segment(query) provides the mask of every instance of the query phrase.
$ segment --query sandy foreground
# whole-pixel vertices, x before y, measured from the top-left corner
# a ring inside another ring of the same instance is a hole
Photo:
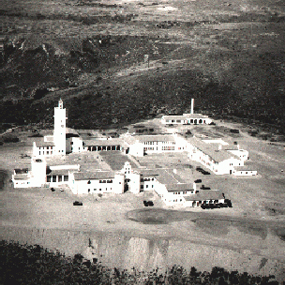
[[[101,198],[97,196],[88,196],[76,197],[69,190],[52,192],[48,189],[12,189],[10,181],[12,168],[29,166],[31,160],[19,158],[21,153],[31,154],[31,147],[29,143],[6,144],[0,147],[1,176],[8,174],[4,182],[0,193],[1,201],[1,239],[12,240],[30,244],[39,244],[51,249],[63,252],[67,255],[81,253],[87,258],[98,258],[102,263],[112,267],[127,268],[135,267],[141,270],[151,270],[158,267],[162,270],[175,264],[180,265],[188,269],[193,265],[199,270],[210,270],[214,266],[220,266],[230,270],[246,271],[252,274],[275,274],[280,282],[285,280],[285,245],[284,241],[285,231],[284,215],[285,175],[279,171],[285,164],[284,147],[271,145],[246,136],[241,139],[244,147],[250,151],[251,160],[255,162],[260,174],[259,178],[235,178],[228,176],[218,177],[210,176],[217,189],[223,189],[233,202],[234,207],[230,209],[207,210],[180,208],[166,208],[154,192],[135,194],[127,193],[120,195],[104,194]],[[155,206],[144,210],[142,201],[146,199],[153,199]],[[74,207],[71,203],[75,200],[83,201],[83,207]]]

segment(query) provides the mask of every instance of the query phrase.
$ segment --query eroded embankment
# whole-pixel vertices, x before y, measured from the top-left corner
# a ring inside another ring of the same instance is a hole
[[[144,238],[133,235],[133,236],[120,232],[94,232],[76,231],[53,229],[42,229],[11,227],[7,226],[1,228],[1,239],[18,241],[21,243],[34,244],[38,244],[53,250],[57,250],[68,255],[73,255],[79,252],[88,259],[97,258],[103,264],[113,268],[129,269],[134,267],[141,271],[149,271],[157,267],[162,270],[175,264],[180,265],[189,270],[193,265],[200,271],[204,270],[209,271],[215,266],[223,267],[228,270],[238,270],[241,272],[245,271],[253,274],[264,275],[273,274],[279,277],[278,279],[283,278],[282,273],[284,270],[284,263],[276,260],[265,258],[246,250],[232,250],[227,248],[196,244],[189,241],[161,238]]]

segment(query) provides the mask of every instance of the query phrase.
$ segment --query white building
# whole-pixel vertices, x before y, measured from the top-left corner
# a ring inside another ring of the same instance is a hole
[[[220,145],[206,143],[194,137],[190,137],[192,138],[187,138],[188,157],[192,160],[199,162],[212,171],[217,175],[226,174],[232,174],[235,166],[244,166],[244,161],[240,157],[222,148],[222,146]]]
[[[198,125],[205,124],[209,124],[213,121],[208,116],[200,114],[185,114],[181,115],[166,115],[162,117],[161,122],[162,124],[167,125],[178,125],[193,124]]]
[[[46,136],[44,137],[44,141],[39,143],[34,142],[33,145],[33,155],[36,156],[43,157],[57,155],[66,155],[66,118],[67,120],[66,113],[66,109],[63,108],[63,101],[60,99],[58,103],[58,107],[54,107],[54,127],[53,136]]]
[[[178,125],[193,124],[197,125],[204,124],[210,124],[212,121],[209,117],[201,114],[194,114],[194,100],[192,97],[191,102],[191,110],[190,114],[188,113],[186,113],[182,115],[175,115],[163,116],[161,120],[161,123],[165,125]]]
[[[60,98],[60,100],[58,103],[58,107],[54,107],[54,133],[53,138],[54,136],[55,154],[67,155],[66,154],[66,118],[67,120],[66,114],[66,110],[63,106],[63,102]]]
[[[47,165],[45,160],[41,158],[32,158],[31,161],[31,168],[30,172],[27,168],[23,169],[14,169],[14,172],[12,176],[12,181],[15,189],[16,188],[22,188],[37,187],[41,187],[45,184],[46,178],[46,169]]]
[[[82,172],[70,173],[70,184],[69,184],[71,191],[75,194],[97,194],[106,192],[109,193],[114,193],[119,194],[124,193],[124,185],[125,187],[124,181],[125,177],[123,174],[110,171],[99,171],[97,172]]]
[[[134,142],[129,145],[129,154],[136,156],[142,156],[146,154],[158,153],[169,152],[181,152],[186,151],[187,144],[185,140],[181,137],[175,134],[173,135],[149,135],[133,136]]]

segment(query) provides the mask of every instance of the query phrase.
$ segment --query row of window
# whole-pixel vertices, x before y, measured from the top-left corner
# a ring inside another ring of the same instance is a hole
[[[90,187],[88,190],[88,193],[92,192],[91,191]],[[97,190],[97,188],[94,188],[93,191],[96,192]],[[102,191],[102,188],[99,188],[98,191]],[[112,191],[112,188],[110,188],[109,191]],[[108,189],[107,187],[105,191],[108,191]]]
[[[148,181],[154,181],[154,178],[141,178],[140,182],[141,180],[141,182]]]
[[[154,142],[148,141],[150,142],[144,142],[144,145],[156,145],[154,144],[158,145],[158,142]]]
[[[145,188],[145,189],[152,188],[154,188],[154,185],[147,185],[146,183]],[[144,189],[144,185],[142,185],[140,187],[142,191]],[[152,187],[149,187],[150,186]]]
[[[68,175],[55,175],[51,176],[47,176],[47,182],[57,182],[68,181]]]
[[[144,147],[144,151],[148,151],[153,150],[154,152],[155,148],[153,147]],[[158,148],[155,149],[158,150]]]
[[[39,146],[38,149],[39,147],[39,151],[41,149],[45,150],[46,149],[53,149],[53,146],[48,146],[46,147],[42,146],[44,147]]]
[[[42,152],[40,151],[39,150],[39,155],[42,155],[40,154],[45,155],[45,154],[48,155],[52,155],[53,153],[53,151],[45,151],[47,152],[43,151]]]
[[[175,146],[162,146],[162,150],[165,151],[174,151],[175,150]]]
[[[178,192],[173,192],[173,195],[178,195],[187,194],[187,191],[182,191]],[[191,192],[192,195],[194,192],[194,190],[188,192]]]

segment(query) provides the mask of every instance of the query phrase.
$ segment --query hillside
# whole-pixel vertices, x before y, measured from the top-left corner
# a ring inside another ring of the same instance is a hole
[[[5,123],[14,123],[18,124],[41,123],[48,127],[52,122],[52,107],[61,96],[69,112],[68,126],[80,128],[105,128],[111,125],[117,126],[165,113],[181,113],[189,110],[190,101],[192,97],[196,99],[196,111],[203,111],[217,118],[241,118],[246,123],[258,123],[264,130],[285,134],[284,57],[284,34],[285,6],[282,0],[256,1],[252,0],[236,1],[190,1],[182,2],[171,0],[146,2],[130,1],[126,2],[116,1],[30,1],[28,5],[24,0],[7,1],[2,1],[0,12],[2,25],[3,45],[0,69],[0,122]],[[149,62],[144,59],[146,54],[149,58]]]

